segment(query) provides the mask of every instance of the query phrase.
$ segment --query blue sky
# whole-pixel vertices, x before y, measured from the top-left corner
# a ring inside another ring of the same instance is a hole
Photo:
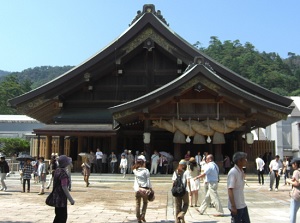
[[[300,55],[300,15],[299,11],[300,1],[296,0],[251,0],[246,1],[238,0],[190,0],[186,1],[164,0],[149,1],[137,0],[50,0],[46,1],[36,0],[0,0],[0,70],[11,71],[21,71],[28,68],[47,65],[53,66],[78,65],[94,55],[124,32],[136,14],[137,10],[142,10],[143,5],[149,3],[154,4],[157,10],[161,10],[162,14],[169,24],[172,30],[191,43],[201,42],[202,46],[207,47],[211,36],[217,36],[222,42],[226,40],[239,40],[243,44],[250,42],[261,52],[277,52],[281,57],[286,58],[289,51]]]

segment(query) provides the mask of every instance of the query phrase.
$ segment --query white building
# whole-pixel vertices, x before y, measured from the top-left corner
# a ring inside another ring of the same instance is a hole
[[[25,115],[0,115],[0,138],[20,138],[27,139],[32,137],[33,135],[32,133],[34,128],[40,128],[46,125],[36,120]]]
[[[299,128],[300,120],[300,97],[289,97],[294,101],[292,105],[294,106],[292,113],[288,116],[287,120],[282,120],[277,122],[266,128],[265,133],[266,138],[275,141],[275,154],[271,155],[278,155],[282,158],[286,156],[291,157],[300,157],[300,151],[299,153],[300,145],[300,126]]]

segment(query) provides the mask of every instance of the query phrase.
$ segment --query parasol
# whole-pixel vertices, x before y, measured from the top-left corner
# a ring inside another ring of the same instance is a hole
[[[17,161],[25,161],[29,159],[30,161],[34,161],[35,159],[31,156],[27,154],[23,154],[16,158]]]
[[[160,154],[164,156],[168,159],[172,158],[172,156],[168,153],[163,151],[158,153],[160,153]]]
[[[78,154],[78,155],[82,157],[87,157],[88,159],[93,157],[92,156],[92,155],[88,153],[83,152]]]

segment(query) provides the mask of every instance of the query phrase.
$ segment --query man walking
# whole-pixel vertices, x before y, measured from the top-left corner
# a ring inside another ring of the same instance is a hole
[[[280,178],[279,170],[283,167],[282,162],[278,159],[280,158],[279,155],[277,155],[274,157],[276,158],[271,161],[269,166],[270,172],[270,186],[269,190],[271,191],[273,190],[274,180],[275,182],[275,191],[278,191],[279,182]]]
[[[229,171],[227,179],[228,199],[228,207],[231,213],[231,222],[234,223],[250,223],[250,220],[247,207],[245,203],[244,192],[245,179],[245,175],[243,171],[243,167],[245,167],[247,163],[247,154],[243,152],[236,152],[233,156],[233,161],[235,165],[230,171]]]
[[[202,216],[204,212],[210,203],[210,199],[213,204],[214,204],[216,209],[218,213],[213,215],[213,216],[218,217],[224,216],[224,212],[218,195],[217,188],[218,190],[219,173],[219,169],[217,165],[215,164],[213,155],[209,154],[206,158],[207,165],[203,173],[193,179],[195,180],[204,177],[208,185],[208,189],[204,199],[198,211]]]
[[[263,160],[261,155],[256,158],[256,162],[258,177],[259,184],[264,185],[264,178],[263,173],[264,175],[264,170],[265,162]]]
[[[98,148],[97,149],[96,155],[97,165],[97,171],[98,173],[102,173],[102,159],[103,155],[102,151]]]

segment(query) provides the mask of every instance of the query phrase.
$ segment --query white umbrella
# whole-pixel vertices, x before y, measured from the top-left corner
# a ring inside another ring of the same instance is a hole
[[[169,159],[172,158],[172,157],[173,156],[168,153],[164,151],[160,152],[159,153]]]
[[[84,157],[90,158],[93,156],[91,154],[84,152],[82,152],[78,154],[79,156]]]

